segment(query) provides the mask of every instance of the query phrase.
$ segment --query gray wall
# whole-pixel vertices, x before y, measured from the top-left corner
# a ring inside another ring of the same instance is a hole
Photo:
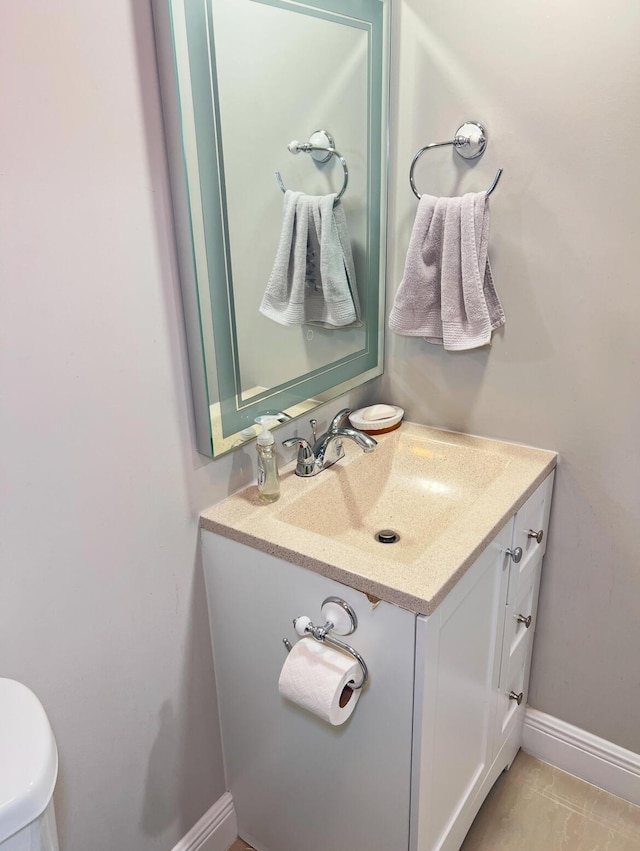
[[[209,464],[194,452],[186,359],[172,229],[151,17],[148,3],[23,0],[0,4],[0,185],[0,390],[0,675],[22,680],[39,695],[51,719],[61,755],[56,802],[63,851],[168,851],[225,790],[204,587],[197,549],[198,513],[255,476],[253,448]]]
[[[577,0],[504,3],[500,0],[454,3],[447,0],[406,0],[396,5],[396,73],[392,143],[393,175],[389,293],[397,289],[417,202],[408,186],[408,170],[414,152],[429,142],[450,139],[464,119],[485,122],[491,139],[483,159],[471,169],[448,148],[425,153],[416,172],[420,191],[448,195],[487,188],[498,166],[505,167],[501,183],[492,197],[491,253],[495,280],[508,320],[490,350],[451,354],[423,341],[390,334],[386,395],[403,406],[412,420],[558,450],[560,454],[549,551],[545,561],[529,703],[535,707],[635,751],[640,751],[638,649],[640,645],[639,538],[640,416],[638,319],[640,300],[637,257],[639,170],[635,139],[640,131],[640,66],[636,44],[640,28],[640,7],[635,0],[613,0],[606,6]]]
[[[167,851],[224,790],[204,589],[196,549],[197,510],[225,495],[232,463],[203,466],[192,450],[181,316],[170,233],[169,204],[150,12],[146,3],[27,0],[0,4],[1,164],[0,236],[2,345],[0,426],[1,472],[0,675],[22,680],[39,695],[51,719],[61,755],[56,802],[64,851],[126,849]]]
[[[225,790],[207,612],[197,533],[198,512],[255,479],[254,447],[209,463],[194,451],[193,425],[163,137],[150,4],[118,0],[98,6],[81,0],[25,0],[0,6],[0,180],[0,315],[1,323],[0,386],[0,675],[21,680],[39,694],[58,740],[60,767],[55,799],[63,851],[168,851]],[[327,409],[319,409],[318,420],[326,423]],[[357,406],[362,392],[346,398]]]

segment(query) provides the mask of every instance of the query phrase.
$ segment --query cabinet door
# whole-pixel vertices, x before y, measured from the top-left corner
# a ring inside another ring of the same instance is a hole
[[[412,786],[411,849],[415,851],[435,851],[458,848],[467,826],[465,818],[459,819],[467,804],[472,804],[492,761],[496,690],[506,591],[504,551],[511,543],[512,527],[510,522],[463,577],[431,616],[417,618],[416,649],[416,681]]]
[[[408,848],[415,629],[415,614],[386,603],[372,604],[363,594],[313,572],[209,532],[203,532],[203,550],[227,784],[233,798],[241,836],[261,851],[335,851],[342,848],[358,851],[404,851]],[[345,640],[361,653],[369,669],[369,681],[352,715],[344,725],[334,727],[280,696],[277,679],[286,657],[283,636],[295,643],[298,639],[292,627],[292,618],[306,614],[316,623],[321,622],[321,603],[331,594],[342,598],[353,607],[359,621],[356,631]]]

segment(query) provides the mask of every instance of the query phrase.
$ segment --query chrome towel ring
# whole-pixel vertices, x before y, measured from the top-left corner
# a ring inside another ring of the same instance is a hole
[[[419,159],[427,150],[439,147],[453,145],[457,153],[465,159],[475,159],[482,155],[487,145],[487,136],[485,128],[477,122],[469,121],[459,127],[453,140],[429,144],[420,149],[415,155],[412,161],[409,174],[409,181],[413,192],[417,198],[421,198],[414,180],[414,169]],[[503,169],[499,168],[492,184],[486,192],[487,197],[494,191],[502,175]]]
[[[320,163],[327,162],[333,156],[337,157],[342,166],[344,174],[343,185],[336,197],[336,202],[341,198],[347,189],[349,178],[348,166],[343,156],[335,148],[334,138],[326,131],[322,130],[318,130],[313,133],[307,143],[302,143],[297,140],[290,142],[287,149],[293,154],[297,154],[301,152],[310,153],[315,160]],[[275,173],[276,180],[280,188],[283,193],[287,191],[281,178],[280,171]]]

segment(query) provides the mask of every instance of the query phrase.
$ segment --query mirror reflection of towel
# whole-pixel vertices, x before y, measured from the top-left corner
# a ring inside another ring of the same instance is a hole
[[[356,327],[362,325],[351,246],[343,207],[334,194],[323,196],[311,196],[287,190],[284,197],[282,229],[272,272],[259,311],[278,323],[289,326],[307,324],[330,328]]]
[[[447,350],[467,350],[491,343],[492,331],[505,324],[505,316],[494,286],[488,256],[489,214],[487,195],[483,193],[467,193],[461,198],[438,198],[426,195],[421,196],[407,254],[404,275],[394,301],[389,320],[389,328],[399,334],[424,337],[430,342],[442,344]]]

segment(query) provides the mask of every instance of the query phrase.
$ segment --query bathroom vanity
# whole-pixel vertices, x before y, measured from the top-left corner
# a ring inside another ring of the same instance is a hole
[[[202,515],[202,537],[227,782],[234,800],[240,835],[261,851],[352,849],[356,851],[456,851],[497,775],[510,765],[520,745],[535,624],[540,572],[545,549],[556,455],[552,453],[403,423],[400,430],[383,436],[371,456],[347,445],[347,457],[310,481],[293,476],[293,465],[282,475],[282,499],[273,506],[261,506],[253,487],[235,495]],[[336,728],[280,697],[278,679],[287,651],[282,639],[297,641],[292,620],[302,614],[321,624],[321,603],[329,596],[339,597],[354,609],[359,623],[347,640],[365,659],[370,677],[350,719]],[[399,532],[397,544],[380,544],[373,534],[383,526]]]

